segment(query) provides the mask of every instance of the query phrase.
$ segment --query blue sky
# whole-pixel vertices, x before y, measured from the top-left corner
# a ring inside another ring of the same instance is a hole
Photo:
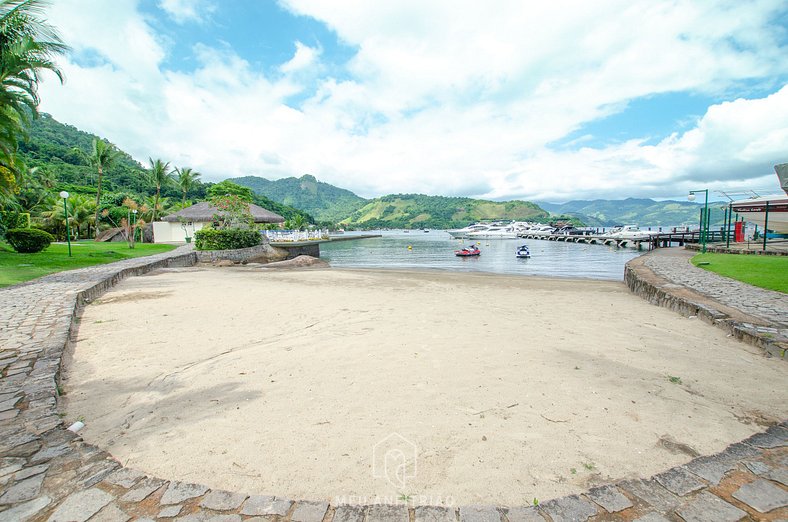
[[[141,161],[153,156],[199,170],[209,182],[245,174],[273,178],[308,174],[368,197],[401,192],[557,201],[627,197],[684,198],[687,190],[707,186],[713,190],[778,190],[772,164],[788,161],[788,6],[777,0],[707,2],[634,0],[565,1],[535,4],[504,0],[483,4],[471,1],[239,0],[57,0],[48,15],[74,50],[62,63],[68,82],[46,81],[42,88],[43,109],[59,120],[106,137]]]

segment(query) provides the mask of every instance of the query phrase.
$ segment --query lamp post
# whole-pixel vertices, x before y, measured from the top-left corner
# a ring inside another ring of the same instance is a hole
[[[701,214],[700,225],[700,238],[702,246],[702,253],[706,253],[706,247],[709,217],[708,212],[708,189],[699,190],[689,191],[688,198],[689,201],[694,201],[696,198],[695,193],[705,193],[705,200],[703,209]]]
[[[63,199],[64,207],[64,213],[66,228],[66,235],[68,247],[68,256],[72,257],[71,245],[70,238],[70,230],[68,217],[67,206],[67,200],[70,194],[66,191],[60,191],[59,196]]]
[[[137,217],[137,209],[133,209],[132,211],[133,217],[132,232],[133,236],[133,240],[132,244],[134,244],[135,241],[136,243],[136,233],[137,231],[135,225],[136,225]]]

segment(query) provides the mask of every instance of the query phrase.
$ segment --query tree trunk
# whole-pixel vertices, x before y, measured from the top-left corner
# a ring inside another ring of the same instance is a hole
[[[98,231],[99,215],[99,208],[101,193],[101,187],[103,174],[103,170],[100,164],[97,169],[98,171],[97,191],[96,202],[96,208],[95,213],[94,222],[96,226],[96,231]]]
[[[160,186],[157,186],[156,196],[155,199],[153,211],[153,217],[152,221],[156,221],[157,214],[157,210],[160,194]]]

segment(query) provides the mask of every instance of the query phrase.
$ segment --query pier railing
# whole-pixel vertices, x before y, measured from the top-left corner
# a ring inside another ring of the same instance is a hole
[[[318,230],[264,230],[260,232],[272,243],[290,242],[313,241],[325,240],[329,239],[329,231],[326,229],[322,229]]]

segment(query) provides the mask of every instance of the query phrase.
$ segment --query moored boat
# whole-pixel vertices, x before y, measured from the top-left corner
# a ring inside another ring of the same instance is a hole
[[[762,228],[766,228],[780,234],[788,234],[788,163],[784,164],[779,164],[774,167],[781,185],[786,194],[776,194],[736,201],[731,204],[732,210],[743,217],[745,221],[753,223]]]
[[[519,258],[530,258],[530,252],[526,244],[523,245],[519,246],[516,251],[516,257]]]

